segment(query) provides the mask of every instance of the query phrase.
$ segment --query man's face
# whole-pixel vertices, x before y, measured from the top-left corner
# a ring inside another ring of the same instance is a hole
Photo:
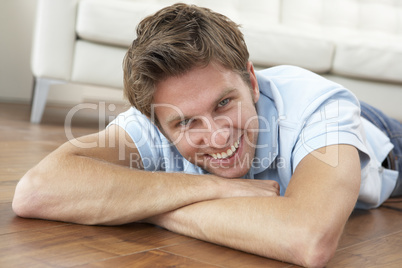
[[[244,81],[238,73],[229,70],[217,64],[210,64],[204,68],[195,68],[181,76],[169,78],[157,84],[153,106],[155,114],[166,137],[172,141],[182,156],[192,163],[201,167],[211,173],[224,177],[230,178],[241,177],[247,173],[254,157],[258,131],[258,120],[255,105],[259,97],[258,86],[252,64],[248,63],[248,68],[251,80],[251,88]]]

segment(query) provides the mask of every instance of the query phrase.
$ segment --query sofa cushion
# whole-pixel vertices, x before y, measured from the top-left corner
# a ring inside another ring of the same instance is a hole
[[[311,30],[320,29],[348,31],[352,30],[362,32],[371,32],[383,33],[402,36],[402,3],[401,1],[385,0],[334,0],[330,1],[316,0],[282,0],[281,21],[284,25],[300,29]]]
[[[282,11],[282,22],[284,26],[300,31],[300,34],[316,36],[317,39],[327,40],[334,43],[336,50],[334,55],[332,73],[354,77],[397,82],[402,82],[402,2],[387,0],[339,0],[335,1],[307,0],[303,1],[295,0],[283,0]]]
[[[78,8],[76,30],[79,38],[93,42],[97,42],[101,43],[126,47],[134,40],[136,36],[135,29],[138,23],[145,17],[154,13],[164,7],[179,2],[176,0],[156,0],[152,1],[122,0],[109,1],[103,0],[80,0]],[[279,23],[280,7],[280,0],[258,0],[245,1],[222,0],[218,1],[214,0],[184,0],[183,2],[210,8],[217,12],[224,14],[237,23],[245,26],[256,27],[264,27],[268,25]]]
[[[72,76],[71,81],[85,84],[98,85],[115,88],[123,88],[123,73],[122,64],[126,49],[118,47],[113,47],[97,43],[94,43],[82,40],[78,40],[75,45],[75,52],[73,61]]]
[[[365,78],[373,80],[396,82],[402,83],[402,37],[399,37],[383,35],[377,34],[379,35],[361,36],[356,36],[347,40],[341,41],[337,43],[337,47],[334,59],[332,73],[337,74],[354,77]]]
[[[309,69],[318,73],[325,73],[330,71],[335,48],[333,43],[324,39],[316,38],[310,35],[304,35],[287,27],[276,26],[271,28],[267,27],[263,30],[258,30],[251,28],[244,28],[245,38],[250,54],[250,60],[256,65],[269,67],[281,64],[294,65]]]
[[[113,1],[97,0],[82,0],[79,4],[77,18],[76,31],[79,38],[90,41],[119,46],[128,47],[136,37],[135,29],[139,22],[148,15],[157,11],[161,6],[156,4],[145,2],[147,1],[133,1],[117,0]]]

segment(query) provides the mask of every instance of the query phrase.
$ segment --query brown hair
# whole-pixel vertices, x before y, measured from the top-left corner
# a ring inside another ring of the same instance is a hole
[[[211,62],[216,62],[228,69],[239,73],[247,84],[251,84],[247,68],[249,54],[241,32],[239,26],[223,15],[214,12],[209,9],[180,3],[162,9],[153,15],[147,17],[141,21],[137,27],[137,36],[125,56],[123,64],[124,72],[124,94],[131,104],[146,116],[151,117],[151,104],[153,100],[153,96],[157,83],[168,77],[181,75],[195,67],[207,66]]]

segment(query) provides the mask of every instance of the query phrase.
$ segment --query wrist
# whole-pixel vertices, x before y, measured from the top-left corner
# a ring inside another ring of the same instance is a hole
[[[210,199],[220,199],[230,197],[231,188],[232,188],[230,181],[231,179],[224,178],[216,175],[206,175],[208,176],[211,183],[206,187],[208,187],[206,190],[213,194],[213,198]]]

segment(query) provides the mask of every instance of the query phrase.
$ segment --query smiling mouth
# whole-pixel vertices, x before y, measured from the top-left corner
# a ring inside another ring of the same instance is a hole
[[[219,153],[209,154],[209,156],[213,157],[215,159],[225,159],[229,158],[234,154],[236,153],[239,147],[241,136],[230,148],[225,151]]]

